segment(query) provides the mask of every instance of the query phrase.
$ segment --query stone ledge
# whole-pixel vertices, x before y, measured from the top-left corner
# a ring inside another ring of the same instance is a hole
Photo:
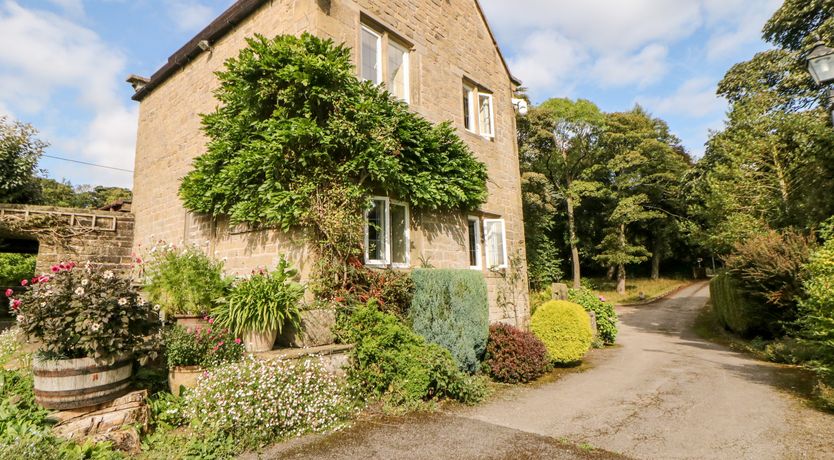
[[[274,349],[266,352],[252,353],[255,357],[266,360],[283,358],[286,359],[296,359],[312,355],[323,356],[346,353],[351,350],[354,346],[353,344],[332,344],[317,347],[299,348],[284,348]]]

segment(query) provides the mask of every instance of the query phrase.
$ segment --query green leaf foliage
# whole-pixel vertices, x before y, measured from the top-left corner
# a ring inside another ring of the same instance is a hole
[[[589,289],[583,287],[579,289],[569,289],[568,294],[568,300],[580,305],[588,312],[594,312],[596,319],[598,337],[604,345],[614,345],[618,331],[617,323],[618,319],[616,312],[612,303],[602,301],[601,298]]]
[[[712,278],[710,282],[710,295],[712,302],[713,310],[718,321],[722,326],[742,336],[753,336],[766,330],[768,323],[767,318],[763,317],[761,308],[745,294],[740,285],[730,274],[723,272]]]
[[[250,277],[237,282],[232,288],[227,301],[212,310],[212,315],[218,327],[227,328],[237,336],[241,336],[247,332],[254,331],[261,332],[276,331],[280,334],[286,324],[300,329],[300,316],[299,303],[304,294],[305,287],[293,280],[298,272],[291,267],[289,262],[282,256],[275,270],[271,272],[261,271],[252,273]]]
[[[212,259],[196,246],[187,246],[179,248],[172,245],[161,244],[151,249],[151,256],[144,266],[144,289],[152,303],[160,305],[161,309],[170,315],[205,314],[226,297],[231,281],[224,276],[222,262]]]
[[[813,254],[807,267],[808,275],[803,287],[808,296],[800,302],[800,311],[802,315],[800,322],[802,337],[820,349],[820,359],[827,369],[829,374],[834,378],[834,238],[829,238],[822,247]]]
[[[380,88],[358,80],[347,48],[305,33],[301,36],[280,35],[271,40],[259,35],[247,40],[248,45],[237,56],[226,61],[224,70],[217,73],[220,85],[215,94],[219,102],[217,110],[203,116],[203,129],[209,140],[206,153],[194,160],[194,170],[183,179],[179,193],[188,210],[214,215],[228,215],[233,223],[267,224],[287,229],[302,222],[311,208],[311,200],[317,189],[333,184],[369,195],[372,191],[386,193],[408,200],[413,206],[431,209],[475,208],[486,199],[486,167],[474,157],[448,122],[434,126]]]
[[[37,256],[32,254],[4,253],[0,253],[0,286],[4,287],[19,286],[22,280],[30,278],[34,276]]]
[[[47,144],[37,139],[37,132],[31,125],[11,120],[5,116],[0,116],[0,203],[30,203],[36,201],[38,193],[37,164]]]
[[[538,307],[531,319],[531,331],[544,343],[553,362],[560,364],[572,364],[580,361],[590,348],[593,340],[593,333],[588,315],[582,306],[572,302],[557,300],[553,300]]]
[[[486,284],[482,272],[464,269],[418,269],[411,272],[414,283],[414,294],[409,312],[409,317],[415,332],[423,337],[429,342],[443,346],[450,351],[461,369],[471,373],[478,369],[484,353],[489,332],[489,309]]]
[[[373,301],[354,312],[350,319],[350,341],[356,344],[351,353],[351,367],[348,373],[349,379],[359,388],[365,389],[370,396],[382,398],[389,408],[415,408],[425,401],[446,398],[454,399],[469,404],[474,404],[487,396],[483,378],[469,376],[460,371],[456,362],[448,350],[436,344],[430,344],[391,314],[380,312]]]

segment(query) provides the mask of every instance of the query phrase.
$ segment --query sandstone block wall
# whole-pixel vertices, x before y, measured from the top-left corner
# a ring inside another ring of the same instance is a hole
[[[245,46],[245,38],[257,33],[269,36],[306,31],[358,49],[360,24],[369,21],[410,44],[410,107],[433,122],[451,121],[475,155],[489,167],[489,198],[476,215],[506,219],[508,254],[523,262],[518,268],[525,271],[523,222],[514,112],[511,101],[514,87],[475,0],[275,0],[265,2],[257,11],[212,46],[212,52],[204,52],[146,96],[141,102],[135,171],[133,208],[136,218],[136,244],[150,244],[157,240],[200,244],[217,257],[224,258],[231,272],[244,273],[256,267],[273,267],[282,253],[307,274],[313,262],[301,236],[268,231],[236,231],[221,221],[191,215],[184,210],[176,193],[181,179],[191,168],[191,160],[204,152],[206,139],[200,130],[200,114],[212,111],[217,103],[211,91],[218,86],[214,72],[221,69],[224,61]],[[419,266],[421,258],[441,268],[468,268],[466,214],[426,213],[411,209],[411,266]],[[487,139],[463,129],[462,85],[465,78],[493,94],[495,139]],[[500,275],[484,269],[491,297],[491,319],[526,324],[529,314],[525,279],[512,286],[516,305],[511,313],[498,303],[499,291],[508,290]]]
[[[11,205],[0,205],[0,219],[25,219],[29,216],[46,215],[56,216],[58,220],[52,236],[40,234],[36,232],[11,235],[20,238],[37,240],[39,244],[36,268],[36,273],[47,273],[52,265],[65,261],[74,261],[81,263],[89,261],[114,270],[126,270],[130,267],[134,232],[134,214],[128,213],[71,208],[36,206]]]

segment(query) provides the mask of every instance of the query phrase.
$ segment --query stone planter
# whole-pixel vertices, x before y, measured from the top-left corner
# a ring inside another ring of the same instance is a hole
[[[277,333],[276,329],[263,332],[257,331],[249,331],[244,334],[243,340],[246,351],[252,353],[271,351],[276,341]]]
[[[169,368],[168,380],[169,388],[172,394],[179,396],[181,387],[190,388],[194,388],[197,384],[197,380],[206,370],[201,366],[176,366],[170,369]]]
[[[301,326],[300,331],[287,324],[285,324],[281,334],[278,338],[279,345],[289,347],[303,348],[320,346],[333,344],[335,340],[332,330],[336,320],[336,314],[335,310],[329,309],[319,309],[315,310],[305,310],[301,311]]]
[[[33,358],[32,366],[34,377],[34,392],[36,402],[47,409],[75,409],[109,402],[128,392],[132,373],[132,358],[128,355],[122,355],[112,364],[101,364],[90,358],[47,360]]]
[[[204,319],[205,315],[174,315],[177,324],[189,331],[193,331],[197,329],[204,330],[209,328],[212,326]]]

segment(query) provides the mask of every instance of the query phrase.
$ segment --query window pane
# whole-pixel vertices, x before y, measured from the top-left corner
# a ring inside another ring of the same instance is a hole
[[[470,220],[468,222],[469,258],[469,263],[470,267],[474,267],[479,266],[479,239],[478,230],[479,224],[478,220]]]
[[[378,63],[379,59],[379,36],[368,30],[362,27],[361,32],[361,79],[368,80],[375,84],[379,83]]]
[[[391,264],[407,264],[408,241],[407,232],[408,227],[406,207],[403,205],[391,203],[390,208],[391,234]]]
[[[464,120],[464,124],[465,128],[469,130],[473,130],[474,128],[472,125],[471,102],[471,90],[464,86],[463,89],[463,98]]]
[[[490,136],[493,134],[491,97],[488,95],[479,95],[479,116],[480,130],[481,134]]]
[[[506,266],[506,256],[504,244],[504,222],[501,220],[485,220],[486,246],[488,268]]]
[[[390,44],[388,51],[388,83],[389,91],[396,97],[403,100],[408,100],[407,87],[408,59],[407,51],[398,45],[394,44]]]
[[[373,200],[373,207],[368,213],[368,219],[367,235],[368,233],[367,261],[383,261],[385,258],[385,236],[386,232],[385,225],[385,200]]]

